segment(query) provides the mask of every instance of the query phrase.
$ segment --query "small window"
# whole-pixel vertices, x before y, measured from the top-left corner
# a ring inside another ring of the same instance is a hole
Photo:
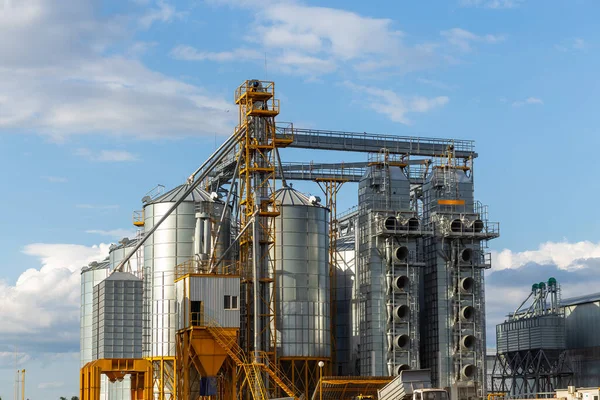
[[[224,297],[224,309],[227,310],[237,310],[238,308],[238,296],[226,295]]]

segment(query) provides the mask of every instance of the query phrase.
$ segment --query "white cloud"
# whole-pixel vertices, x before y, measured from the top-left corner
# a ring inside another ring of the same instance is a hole
[[[43,382],[38,384],[38,388],[41,389],[51,389],[60,388],[64,386],[64,382],[60,381],[56,381],[52,382]]]
[[[442,106],[448,103],[449,98],[445,96],[440,96],[432,98],[428,98],[419,96],[409,97],[403,97],[392,91],[387,89],[381,89],[370,86],[362,86],[349,82],[345,82],[344,85],[349,88],[364,95],[368,95],[367,107],[378,113],[385,115],[392,121],[407,124],[412,123],[405,114],[414,113],[423,113]]]
[[[136,232],[132,230],[122,229],[114,229],[112,230],[86,230],[86,233],[91,234],[95,234],[108,237],[121,239],[125,237],[132,238],[136,236]]]
[[[95,14],[94,0],[65,0],[58,2],[49,2],[42,0],[31,0],[27,2],[14,2],[12,7],[0,12],[0,37],[13,39],[0,41],[0,131],[33,132],[45,134],[57,140],[63,140],[70,135],[95,134],[131,135],[139,138],[176,137],[195,135],[229,134],[234,124],[232,114],[224,112],[230,105],[230,100],[205,92],[202,88],[182,82],[151,70],[137,60],[128,58],[113,51],[108,55],[107,49],[118,49],[130,36],[125,18],[116,17],[108,19]]]
[[[140,25],[147,30],[149,28],[156,22],[170,23],[176,19],[180,19],[187,15],[183,12],[178,12],[175,7],[170,4],[164,0],[157,0],[156,5],[158,7],[148,10],[146,14],[142,16],[139,20]]]
[[[42,178],[51,183],[64,183],[68,182],[68,179],[66,177],[52,176],[42,176]]]
[[[544,104],[542,100],[538,98],[534,97],[528,97],[527,99],[520,101],[515,101],[511,104],[515,107],[519,107],[525,105],[542,105]]]
[[[481,7],[493,9],[507,9],[516,8],[520,6],[525,0],[461,0],[460,2],[461,6],[466,7]]]
[[[232,51],[216,52],[201,52],[190,46],[180,45],[171,50],[171,56],[176,59],[190,61],[199,61],[204,60],[221,62],[239,60],[239,59],[248,60],[264,59],[264,55],[255,50],[247,49],[236,49]]]
[[[593,258],[600,258],[600,243],[596,243],[585,241],[574,243],[570,243],[566,242],[547,242],[540,245],[538,249],[534,250],[519,252],[513,252],[509,249],[505,249],[499,252],[496,251],[492,252],[493,266],[493,270],[512,269],[517,269],[524,266],[529,263],[556,265],[559,269],[570,270],[581,268],[582,266],[581,260]]]
[[[442,31],[440,32],[441,36],[445,38],[447,42],[461,51],[466,52],[473,50],[472,45],[474,43],[484,43],[493,44],[501,42],[505,40],[504,35],[495,35],[489,34],[481,35],[477,35],[469,31],[459,28],[453,28],[453,29]]]
[[[58,352],[62,350],[77,348],[79,333],[80,269],[92,261],[104,259],[108,254],[109,244],[100,244],[91,247],[72,244],[56,244],[37,243],[28,245],[23,249],[24,253],[37,259],[40,266],[28,269],[21,274],[14,285],[0,281],[0,335],[3,339],[1,344],[9,343],[18,337],[24,347],[44,349],[47,351]]]
[[[254,17],[244,41],[254,46],[259,45],[262,52],[249,51],[244,47],[224,52],[204,52],[189,46],[179,46],[172,50],[173,57],[187,60],[234,61],[262,61],[266,52],[271,67],[280,72],[307,75],[312,77],[333,72],[345,66],[361,71],[391,70],[395,73],[405,72],[427,67],[435,63],[432,44],[422,43],[411,45],[405,43],[405,34],[394,27],[394,21],[387,18],[374,18],[341,9],[303,5],[292,1],[269,2],[251,1],[212,0],[213,4],[248,8],[248,12],[253,13]]]
[[[507,314],[515,310],[530,292],[532,284],[537,282],[546,281],[551,277],[555,278],[561,286],[561,295],[562,299],[599,292],[597,288],[600,284],[600,243],[585,241],[572,243],[565,241],[563,242],[548,242],[540,244],[537,249],[518,252],[514,252],[508,249],[492,252],[492,269],[486,272],[486,301],[488,342],[492,345],[495,341],[495,326],[504,320]]]
[[[135,161],[139,160],[138,156],[127,151],[119,150],[105,150],[93,151],[89,149],[85,148],[81,148],[76,150],[75,154],[79,156],[83,157],[89,160],[99,162],[118,162]]]

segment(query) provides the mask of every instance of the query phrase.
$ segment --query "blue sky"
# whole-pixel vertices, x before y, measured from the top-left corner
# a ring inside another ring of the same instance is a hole
[[[21,366],[30,370],[28,398],[48,398],[76,394],[78,361],[78,268],[106,253],[108,244],[134,232],[130,220],[143,195],[158,183],[171,187],[181,183],[229,133],[235,125],[234,89],[246,79],[273,79],[283,108],[279,121],[291,121],[298,127],[421,136],[473,139],[480,157],[475,164],[476,196],[490,207],[490,219],[501,222],[502,237],[491,244],[498,272],[489,272],[490,281],[513,294],[515,303],[531,284],[517,282],[520,273],[564,271],[565,278],[583,262],[600,258],[600,224],[594,213],[598,197],[596,154],[600,145],[598,104],[599,36],[596,22],[600,4],[592,0],[486,0],[410,1],[160,0],[101,1],[97,0],[0,0],[0,155],[4,192],[0,222],[6,231],[0,246],[0,395],[7,398],[12,392],[13,346],[19,343]],[[352,154],[285,150],[282,154],[286,161],[352,161],[364,157]],[[355,186],[345,186],[338,210],[356,204]],[[497,322],[503,311],[491,296],[488,290],[491,320]],[[318,194],[316,185],[297,184],[303,190]],[[582,289],[573,283],[564,293]]]

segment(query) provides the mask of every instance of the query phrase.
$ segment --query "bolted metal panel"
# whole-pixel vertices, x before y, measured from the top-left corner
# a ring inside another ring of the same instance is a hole
[[[330,318],[330,288],[328,252],[328,210],[306,196],[288,186],[276,192],[276,200],[280,205],[280,215],[275,219],[276,231],[276,241],[274,248],[278,283],[277,288],[277,312],[278,348],[280,357],[331,357]]]
[[[212,235],[209,239],[216,235],[217,223],[220,219],[224,204],[201,189],[195,189],[146,241],[144,245],[145,309],[146,319],[144,333],[144,356],[149,357],[175,356],[175,334],[177,326],[177,312],[174,282],[176,266],[200,255],[195,253],[194,240],[200,236],[196,231],[197,219],[207,213]],[[150,229],[184,193],[187,187],[182,185],[146,204],[144,208],[145,229]],[[230,232],[229,213],[221,229],[219,240],[215,253],[218,258],[225,252],[230,243]],[[201,256],[207,258],[206,253]]]
[[[81,296],[80,319],[80,347],[81,367],[95,359],[92,354],[94,325],[93,324],[94,294],[94,287],[107,278],[110,271],[108,259],[100,263],[93,263],[88,267],[83,268],[81,274]]]
[[[92,356],[97,359],[114,358],[142,358],[142,329],[143,295],[142,281],[129,273],[114,272],[107,278],[94,287],[94,298],[93,319],[94,323]]]
[[[566,347],[565,324],[565,320],[562,315],[544,315],[530,318],[504,322],[504,323],[497,325],[497,352],[501,354],[504,353],[540,349],[558,349],[562,350]]]

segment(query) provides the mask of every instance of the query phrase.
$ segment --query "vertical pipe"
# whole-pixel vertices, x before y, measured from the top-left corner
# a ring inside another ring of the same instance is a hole
[[[211,243],[212,229],[212,225],[210,217],[207,213],[202,213],[201,217],[203,220],[204,230],[203,228],[204,234],[204,244],[202,252],[204,254],[203,259],[207,259],[209,254],[211,254],[211,249],[212,241]]]
[[[260,363],[260,346],[261,342],[260,338],[261,334],[260,325],[260,308],[259,285],[259,278],[260,274],[259,269],[259,226],[256,213],[253,219],[253,225],[252,244],[253,248],[252,252],[253,274],[253,290],[254,324],[254,353],[256,363]]]
[[[202,251],[202,242],[204,234],[203,231],[204,227],[203,223],[201,219],[201,213],[195,213],[196,222],[194,234],[194,258],[198,257]]]
[[[22,387],[21,394],[22,400],[25,400],[25,375],[26,371],[24,368],[22,371]]]

